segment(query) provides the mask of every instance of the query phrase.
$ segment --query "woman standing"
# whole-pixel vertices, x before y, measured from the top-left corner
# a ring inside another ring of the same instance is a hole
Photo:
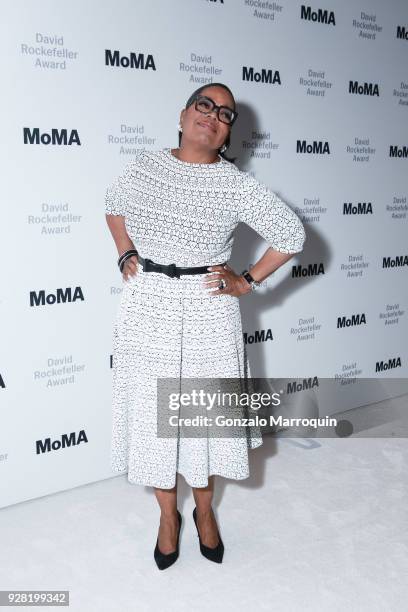
[[[161,512],[154,557],[160,570],[168,567],[178,558],[181,515],[177,508],[177,473],[181,474],[192,488],[196,506],[193,513],[202,554],[212,561],[222,562],[224,547],[211,506],[215,474],[235,480],[249,477],[248,449],[260,446],[263,441],[259,428],[252,428],[248,436],[226,438],[160,437],[157,432],[157,380],[163,377],[230,377],[247,379],[251,376],[243,339],[238,297],[252,291],[275,270],[304,248],[305,230],[298,216],[275,194],[249,174],[241,171],[223,156],[237,115],[234,98],[229,88],[220,82],[200,87],[191,95],[180,115],[178,149],[142,150],[107,189],[105,207],[107,222],[119,254],[118,264],[123,275],[123,290],[114,329],[113,364],[113,418],[111,466],[116,473],[127,470],[129,482],[153,487]],[[253,228],[271,245],[249,273],[236,274],[227,263],[232,249],[234,229],[241,220]]]

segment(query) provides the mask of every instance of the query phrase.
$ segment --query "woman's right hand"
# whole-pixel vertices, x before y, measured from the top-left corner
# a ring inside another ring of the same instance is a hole
[[[123,267],[122,274],[124,280],[126,281],[133,277],[137,274],[138,269],[138,265],[139,263],[136,256],[135,255],[125,260]]]

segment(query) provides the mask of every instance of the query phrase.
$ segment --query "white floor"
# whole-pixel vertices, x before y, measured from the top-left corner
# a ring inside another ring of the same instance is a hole
[[[364,431],[351,439],[320,438],[312,440],[265,437],[265,445],[251,451],[251,477],[243,481],[230,481],[217,477],[214,507],[225,546],[224,562],[219,566],[201,556],[191,512],[194,506],[191,490],[179,477],[179,509],[183,516],[180,557],[174,565],[163,571],[158,570],[152,557],[157,534],[159,511],[152,489],[138,485],[129,485],[125,475],[0,510],[0,589],[58,589],[70,591],[70,610],[77,612],[198,611],[344,611],[390,612],[408,610],[408,440],[398,436],[398,422],[377,427],[380,437],[364,438]],[[392,408],[407,408],[407,396],[392,401]]]

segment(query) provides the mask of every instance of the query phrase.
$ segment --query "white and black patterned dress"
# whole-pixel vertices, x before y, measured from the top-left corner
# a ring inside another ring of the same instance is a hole
[[[144,272],[140,264],[136,276],[124,282],[113,334],[113,420],[111,454],[111,469],[116,472],[128,471],[128,482],[170,489],[176,484],[176,472],[182,474],[190,487],[208,486],[208,476],[215,474],[232,479],[246,479],[249,475],[248,450],[263,444],[259,427],[251,428],[247,437],[158,437],[157,432],[157,377],[236,377],[246,379],[251,377],[242,332],[239,298],[226,294],[210,295],[203,285],[204,274],[184,275],[177,279],[158,272]],[[123,173],[106,189],[105,213],[125,216],[127,232],[140,254],[158,263],[185,266],[207,266],[229,261],[236,226],[241,220],[252,227],[276,250],[287,253],[301,252],[305,238],[304,226],[294,211],[267,187],[223,158],[211,164],[185,162],[175,157],[169,147],[155,151],[143,150],[125,166]]]

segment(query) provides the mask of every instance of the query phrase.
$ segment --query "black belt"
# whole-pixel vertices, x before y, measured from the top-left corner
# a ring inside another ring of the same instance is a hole
[[[138,261],[142,264],[143,270],[145,273],[150,271],[163,273],[171,277],[175,277],[179,278],[181,274],[199,274],[208,272],[208,266],[190,267],[184,267],[176,266],[174,263],[166,265],[157,263],[148,258],[144,258],[138,254],[137,257]],[[220,265],[224,265],[228,262],[224,262],[224,263]]]

